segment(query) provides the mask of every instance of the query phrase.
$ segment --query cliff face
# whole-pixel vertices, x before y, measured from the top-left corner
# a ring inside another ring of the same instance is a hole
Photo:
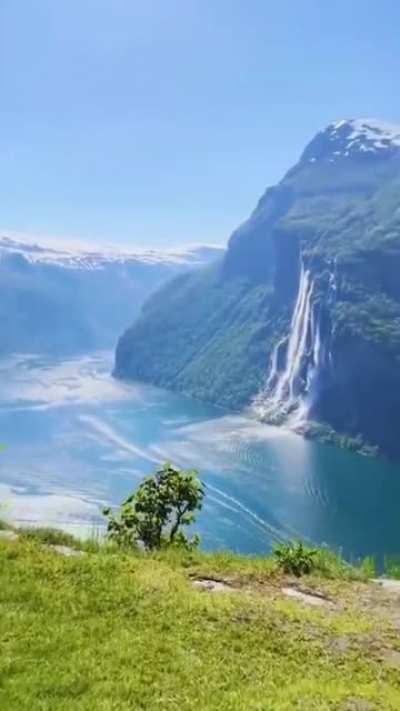
[[[116,356],[116,374],[121,377],[140,378],[231,407],[249,406],[260,418],[310,431],[310,422],[320,422],[343,434],[361,437],[391,454],[400,455],[400,434],[396,416],[400,403],[400,129],[377,121],[361,120],[333,123],[311,141],[297,164],[276,187],[268,189],[248,221],[232,235],[227,255],[218,266],[170,283],[147,303],[139,320],[121,337]]]

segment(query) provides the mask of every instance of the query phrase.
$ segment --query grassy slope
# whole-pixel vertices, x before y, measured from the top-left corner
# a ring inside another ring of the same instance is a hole
[[[0,541],[0,709],[18,711],[23,709],[97,711],[115,709],[193,709],[227,711],[318,709],[372,708],[389,710],[400,708],[399,672],[379,663],[380,649],[398,641],[390,624],[355,607],[371,586],[346,580],[302,579],[303,588],[312,587],[334,595],[339,607],[334,611],[314,609],[284,598],[280,592],[282,582],[270,561],[220,556],[161,554],[155,557],[111,552],[90,553],[81,558],[66,559],[44,549],[40,541],[23,539],[15,543]],[[214,594],[194,590],[189,579],[194,574],[220,575],[233,581],[235,592]],[[355,699],[369,701],[371,706],[350,706]]]

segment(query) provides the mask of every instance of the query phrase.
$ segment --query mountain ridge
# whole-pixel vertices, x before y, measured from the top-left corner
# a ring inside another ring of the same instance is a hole
[[[307,146],[300,159],[313,162],[324,157],[332,162],[341,158],[350,156],[358,152],[377,155],[387,152],[395,153],[400,151],[400,125],[398,125],[372,118],[361,119],[344,119],[328,124],[326,128],[319,132]],[[322,145],[325,149],[325,155],[316,149]]]
[[[148,250],[144,252],[125,252],[63,248],[7,236],[0,239],[0,316],[3,327],[0,339],[0,352],[54,352],[59,355],[96,349],[113,348],[120,333],[138,313],[141,305],[150,293],[172,277],[208,263],[224,252],[218,247],[199,246],[167,253]]]
[[[354,121],[332,123],[309,142],[298,161],[276,186],[267,189],[249,218],[232,234],[226,255],[218,265],[171,283],[147,302],[141,316],[121,338],[117,349],[115,372],[118,377],[141,379],[228,407],[239,408],[258,405],[258,417],[281,423],[303,412],[302,432],[317,429],[336,432],[354,442],[366,441],[397,457],[400,453],[395,415],[400,407],[400,285],[397,280],[400,267],[400,155],[396,130],[390,134],[360,120],[358,134],[354,135]],[[335,152],[337,144],[329,138],[334,131],[335,141],[346,142],[344,153],[331,162],[325,143]],[[288,374],[277,391],[269,376],[275,367],[280,378]],[[270,408],[275,396],[281,398],[274,412]],[[290,337],[295,327],[299,336],[294,345]],[[372,142],[373,151],[365,150],[365,141]],[[316,159],[316,146],[322,151]]]
[[[45,264],[74,269],[98,269],[103,268],[110,264],[136,263],[138,262],[151,265],[165,264],[178,265],[200,265],[214,257],[220,256],[224,250],[221,246],[204,244],[190,245],[180,251],[176,250],[166,251],[152,249],[138,250],[134,252],[108,249],[99,249],[60,247],[31,240],[25,240],[8,236],[0,236],[0,257],[3,256],[19,254],[31,263]]]

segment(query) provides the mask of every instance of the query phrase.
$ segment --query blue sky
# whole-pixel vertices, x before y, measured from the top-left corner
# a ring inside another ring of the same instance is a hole
[[[0,168],[1,230],[123,245],[169,247],[192,242],[224,242],[235,227],[246,217],[267,185],[275,183],[296,160],[307,141],[329,121],[345,117],[370,116],[400,122],[400,96],[396,86],[400,71],[399,35],[400,3],[394,0],[372,3],[356,0],[279,0],[142,0],[0,0],[0,89],[1,95]]]

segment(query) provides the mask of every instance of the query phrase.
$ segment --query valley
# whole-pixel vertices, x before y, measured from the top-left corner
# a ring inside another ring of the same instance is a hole
[[[0,236],[0,319],[3,327],[0,336],[0,353],[43,353],[65,355],[113,347],[121,333],[139,312],[144,301],[152,292],[174,276],[204,265],[218,257],[224,251],[217,247],[200,246],[167,252],[148,250],[134,252],[102,249],[92,250],[33,241]]]
[[[85,535],[103,531],[102,505],[118,503],[146,473],[165,460],[200,469],[209,491],[198,524],[205,550],[229,548],[240,553],[263,554],[277,541],[298,538],[342,550],[349,559],[397,553],[398,447],[400,296],[397,277],[400,257],[396,202],[400,177],[400,137],[387,125],[354,121],[332,124],[310,141],[299,162],[276,187],[269,188],[248,220],[232,234],[228,251],[206,246],[166,253],[73,250],[3,237],[0,241],[0,286],[4,324],[0,344],[0,429],[5,446],[0,463],[0,497],[13,521],[25,525],[51,525]],[[394,460],[369,459],[324,443],[333,443],[362,454],[387,454]],[[370,526],[371,520],[381,521],[378,530]]]

